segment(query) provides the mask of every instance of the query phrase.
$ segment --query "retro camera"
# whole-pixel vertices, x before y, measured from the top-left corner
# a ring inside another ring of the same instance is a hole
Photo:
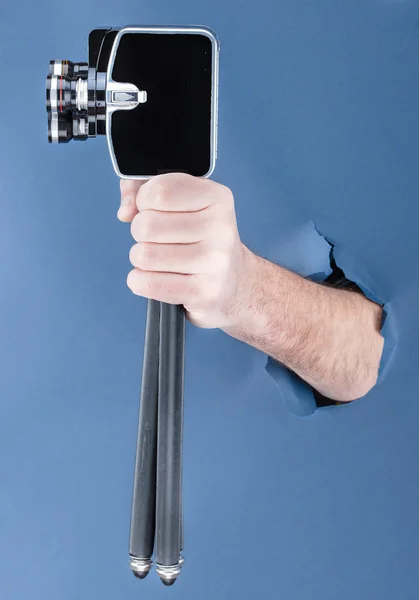
[[[184,172],[195,176],[208,177],[214,170],[217,151],[218,73],[219,42],[213,30],[206,27],[145,27],[132,26],[121,28],[99,28],[90,32],[88,40],[88,62],[75,63],[65,60],[50,61],[46,90],[46,104],[48,115],[48,140],[52,143],[64,143],[74,140],[83,140],[106,134],[113,166],[118,176],[124,178],[144,179],[167,172]]]

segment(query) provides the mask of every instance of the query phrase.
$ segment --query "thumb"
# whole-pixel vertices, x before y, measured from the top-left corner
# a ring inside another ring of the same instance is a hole
[[[121,203],[117,215],[117,216],[120,221],[127,222],[131,222],[138,211],[136,204],[136,198],[139,190],[143,184],[147,182],[147,180],[134,180],[120,179]]]

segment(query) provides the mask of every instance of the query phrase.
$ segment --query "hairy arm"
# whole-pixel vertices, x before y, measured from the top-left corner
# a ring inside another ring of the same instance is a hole
[[[383,344],[380,328],[382,313],[381,307],[355,292],[333,289],[310,281],[252,253],[241,241],[238,233],[232,192],[226,187],[211,180],[176,173],[156,176],[147,182],[121,181],[121,207],[118,213],[120,220],[131,222],[131,232],[136,242],[129,255],[134,268],[128,275],[127,284],[135,294],[162,301],[185,306],[188,319],[197,326],[205,328],[218,327],[230,335],[259,349],[291,369],[327,398],[348,402],[365,395],[376,383]]]
[[[263,351],[295,372],[323,395],[333,400],[348,401],[362,397],[375,385],[384,341],[380,333],[382,308],[359,294],[349,291],[330,288],[310,281],[251,253],[245,248],[248,278],[245,289],[237,296],[234,321],[223,329],[229,334]]]

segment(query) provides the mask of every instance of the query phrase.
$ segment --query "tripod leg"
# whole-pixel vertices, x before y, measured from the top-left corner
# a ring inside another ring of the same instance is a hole
[[[156,570],[164,585],[172,585],[179,574],[183,561],[181,550],[183,533],[182,520],[182,456],[184,361],[185,339],[185,315],[183,306],[162,303],[160,325],[159,385],[158,402],[157,496],[156,505]]]
[[[182,424],[181,443],[181,474],[180,479],[181,477],[180,483],[181,487],[180,496],[180,550],[182,553],[184,546],[184,523],[183,500],[183,433],[184,411],[184,403],[182,398],[182,413],[181,420]],[[183,564],[184,560],[181,555],[181,563]]]
[[[148,300],[142,379],[140,401],[140,407],[133,492],[129,546],[130,566],[135,576],[142,579],[147,575],[152,566],[151,558],[153,553],[155,532],[157,435],[158,377],[160,302],[153,300]]]

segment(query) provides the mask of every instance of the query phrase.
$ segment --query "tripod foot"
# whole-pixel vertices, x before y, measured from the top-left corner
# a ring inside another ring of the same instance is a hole
[[[165,586],[170,586],[174,584],[176,580],[176,578],[168,579],[166,579],[162,577],[160,577],[160,578],[162,582]]]
[[[151,569],[153,564],[152,560],[148,558],[141,558],[130,556],[130,566],[133,573],[136,578],[143,579],[147,576]]]
[[[173,585],[180,573],[184,560],[183,556],[180,556],[178,564],[168,566],[159,564],[156,563],[156,571],[161,580],[164,585],[169,586]]]

